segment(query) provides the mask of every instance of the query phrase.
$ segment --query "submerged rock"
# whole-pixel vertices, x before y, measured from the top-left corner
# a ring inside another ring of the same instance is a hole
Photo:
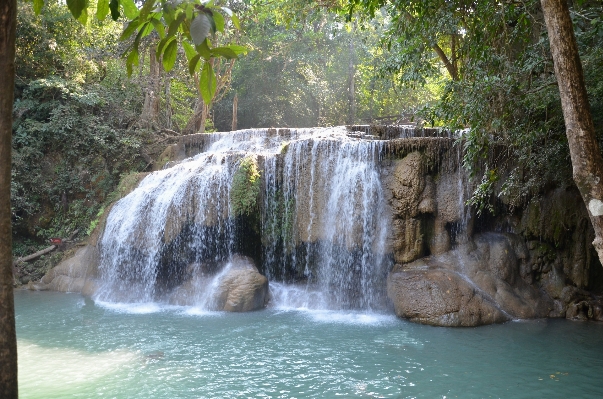
[[[191,272],[191,278],[173,291],[169,296],[169,302],[176,305],[191,306],[199,306],[207,310],[237,312],[244,312],[258,310],[264,308],[268,300],[268,279],[260,273],[251,258],[236,255],[220,267],[217,273],[207,273],[202,265],[194,265]]]

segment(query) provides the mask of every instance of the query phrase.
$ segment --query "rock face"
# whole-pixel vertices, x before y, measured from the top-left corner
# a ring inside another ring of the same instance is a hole
[[[476,187],[459,167],[460,153],[449,149],[435,164],[423,147],[384,162],[383,180],[392,217],[390,237],[390,249],[396,264],[388,275],[388,293],[398,316],[422,323],[447,326],[470,326],[500,322],[512,319],[548,317],[565,317],[578,320],[599,320],[602,316],[601,298],[596,294],[603,291],[603,268],[598,263],[591,244],[593,236],[584,204],[575,188],[556,188],[523,208],[508,208],[504,197],[497,198],[497,214],[478,215],[465,204]],[[491,231],[514,232],[504,234]]]
[[[76,251],[74,256],[61,262],[47,273],[39,282],[30,282],[26,288],[34,290],[51,290],[65,292],[83,292],[90,296],[96,291],[96,284],[94,279],[96,276],[96,268],[98,264],[98,253],[96,247],[90,245],[86,245]]]
[[[495,323],[515,319],[546,317],[554,308],[553,302],[547,294],[528,284],[519,277],[519,261],[526,258],[527,250],[518,236],[507,234],[486,233],[444,254],[423,258],[405,265],[399,265],[393,269],[388,278],[388,295],[394,304],[396,315],[427,324],[449,326],[472,326]]]
[[[509,316],[502,311],[495,303],[484,295],[479,289],[456,272],[444,269],[430,269],[428,265],[420,260],[408,265],[407,269],[391,273],[388,280],[388,294],[394,303],[396,314],[400,317],[416,322],[439,326],[472,326],[503,322],[509,320]]]

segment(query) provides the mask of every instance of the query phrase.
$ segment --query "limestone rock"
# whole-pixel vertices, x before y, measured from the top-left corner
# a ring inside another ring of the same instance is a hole
[[[230,261],[225,272],[220,278],[218,287],[215,295],[214,302],[217,309],[232,312],[243,312],[261,309],[264,307],[268,297],[268,281],[266,277],[260,274],[250,258],[237,256]]]
[[[509,234],[487,233],[476,236],[474,240],[460,245],[455,249],[440,255],[420,259],[408,264],[396,266],[388,276],[388,295],[393,302],[397,314],[415,321],[428,324],[448,326],[470,326],[500,322],[514,318],[532,318],[547,317],[556,307],[548,295],[523,281],[519,274],[519,263],[525,260],[527,251],[519,237]]]
[[[450,235],[446,229],[445,224],[440,218],[436,218],[434,222],[433,229],[433,234],[429,242],[429,250],[432,255],[439,255],[445,253],[451,249],[451,242]]]
[[[421,231],[421,224],[419,220],[410,218],[405,220],[398,219],[394,220],[392,224],[393,242],[392,246],[395,261],[399,263],[405,263],[410,262],[418,258],[422,255],[423,241],[423,237]]]
[[[463,187],[459,187],[459,175],[443,174],[436,183],[437,191],[436,189],[437,216],[445,223],[455,222],[461,219],[462,208],[464,205],[462,202],[463,197],[460,191]]]
[[[436,213],[437,207],[435,198],[436,192],[436,187],[431,176],[427,175],[424,179],[425,179],[425,186],[423,191],[419,199],[418,209],[417,207],[418,212],[423,214]]]
[[[407,318],[415,322],[440,326],[473,326],[503,322],[510,319],[500,309],[457,273],[448,270],[440,269],[433,270],[427,269],[415,269],[402,271],[390,274],[388,281],[388,296],[393,300],[396,314],[400,317]]]
[[[98,264],[98,253],[95,246],[87,245],[78,249],[74,256],[61,262],[47,273],[38,283],[30,282],[26,288],[36,290],[51,290],[65,292],[82,292],[85,286],[89,287],[86,292],[91,292],[93,283],[87,284],[88,280],[96,276]]]
[[[391,205],[393,212],[397,217],[402,219],[415,217],[419,211],[420,198],[425,188],[426,181],[423,175],[423,158],[420,152],[413,152],[401,160],[397,161],[394,167],[393,174],[386,183],[387,187],[392,192]],[[426,209],[429,204],[422,204]]]

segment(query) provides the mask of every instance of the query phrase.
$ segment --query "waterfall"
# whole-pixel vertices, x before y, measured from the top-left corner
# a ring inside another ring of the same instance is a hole
[[[378,303],[383,300],[381,289],[386,270],[385,240],[389,219],[386,213],[378,167],[379,141],[354,140],[344,136],[334,135],[329,137],[295,140],[290,143],[282,161],[282,180],[279,185],[276,178],[276,159],[266,163],[266,174],[274,184],[267,192],[264,220],[266,231],[271,233],[268,240],[266,259],[277,268],[278,277],[283,280],[303,281],[312,286],[317,286],[326,294],[325,303],[314,305],[324,307],[369,309],[379,307]]]
[[[386,238],[390,219],[385,202],[380,176],[380,157],[382,141],[365,139],[348,133],[344,127],[315,129],[249,130],[210,135],[206,150],[167,169],[149,174],[134,191],[116,203],[111,210],[100,242],[101,260],[98,273],[103,284],[96,297],[101,300],[115,302],[145,302],[168,301],[175,290],[187,284],[199,291],[206,290],[212,285],[206,280],[219,276],[229,258],[238,253],[253,257],[260,272],[267,276],[272,287],[272,302],[274,306],[326,309],[377,309],[384,306],[384,283],[390,264]],[[236,205],[236,174],[247,159],[253,159],[258,168],[261,182],[256,204],[250,204],[254,212],[240,213]],[[197,292],[189,296],[194,306],[208,303],[207,296]]]

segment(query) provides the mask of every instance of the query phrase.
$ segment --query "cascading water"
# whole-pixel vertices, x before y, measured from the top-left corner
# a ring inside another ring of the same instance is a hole
[[[270,264],[281,266],[275,271],[279,278],[286,280],[306,280],[308,287],[296,296],[287,291],[279,298],[294,307],[300,299],[306,307],[304,293],[316,286],[324,295],[309,307],[359,308],[367,309],[380,307],[383,299],[382,287],[386,272],[385,241],[389,218],[385,214],[384,199],[378,169],[379,142],[349,139],[340,136],[291,141],[282,162],[282,180],[279,185],[274,177],[269,179],[275,183],[267,193],[264,219],[269,233],[266,258]],[[276,176],[277,161],[266,162],[266,176]]]
[[[99,271],[103,285],[96,298],[103,301],[135,302],[171,301],[170,296],[178,286],[193,284],[193,293],[188,298],[192,305],[205,306],[210,302],[201,292],[213,286],[208,280],[219,278],[221,269],[236,252],[254,257],[260,271],[270,279],[273,305],[327,309],[378,309],[384,305],[384,283],[389,264],[386,241],[389,220],[379,176],[379,155],[382,142],[349,137],[345,128],[340,128],[287,130],[279,133],[272,130],[251,130],[211,135],[207,150],[172,167],[148,175],[133,192],[115,204],[109,215],[100,244],[101,260]],[[232,192],[234,176],[249,156],[257,160],[262,182],[255,212],[261,215],[256,225],[248,215],[241,217],[233,206]]]

